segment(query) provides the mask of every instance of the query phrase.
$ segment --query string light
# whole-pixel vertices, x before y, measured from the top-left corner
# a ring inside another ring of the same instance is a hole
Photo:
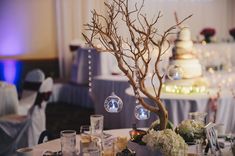
[[[168,93],[183,94],[201,93],[206,93],[207,91],[206,87],[204,86],[187,86],[173,85],[169,85],[163,84],[162,89],[163,91]]]

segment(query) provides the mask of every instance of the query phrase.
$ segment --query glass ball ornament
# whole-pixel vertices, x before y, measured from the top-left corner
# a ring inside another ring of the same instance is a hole
[[[123,106],[123,102],[120,97],[118,97],[113,91],[112,94],[105,99],[104,106],[105,110],[110,113],[118,113],[122,110]]]
[[[183,71],[181,67],[177,65],[170,65],[167,70],[167,75],[169,79],[174,80],[180,80],[181,79],[183,75]]]
[[[136,106],[134,111],[136,112],[134,112],[136,119],[141,120],[146,120],[150,118],[150,111],[146,109],[141,105],[140,104]]]

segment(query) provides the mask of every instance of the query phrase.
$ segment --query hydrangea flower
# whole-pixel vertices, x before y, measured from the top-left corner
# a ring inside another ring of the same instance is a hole
[[[204,123],[200,121],[188,119],[189,120],[185,120],[181,122],[178,126],[176,130],[178,134],[179,134],[184,138],[186,142],[194,142],[195,139],[202,139],[204,135]]]
[[[147,146],[151,148],[153,150],[158,150],[165,156],[186,156],[187,154],[188,145],[185,142],[183,138],[172,130],[170,129],[165,129],[160,131],[156,131],[152,129],[152,130],[149,131],[149,133],[145,135],[142,139],[143,142],[145,142]]]

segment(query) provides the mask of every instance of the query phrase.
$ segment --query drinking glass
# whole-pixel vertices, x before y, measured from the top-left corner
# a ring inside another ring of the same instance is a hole
[[[28,147],[24,147],[26,148],[21,148],[16,150],[17,156],[33,156],[33,149]]]
[[[82,156],[100,156],[100,150],[97,148],[89,148],[85,151],[83,151]]]
[[[88,125],[82,125],[80,128],[80,149],[82,153],[87,147],[88,149],[91,143],[91,135],[90,126]]]
[[[102,155],[103,156],[114,156],[114,146],[113,142],[109,142],[108,144],[107,142],[103,144]]]
[[[82,125],[80,128],[80,150],[81,156],[99,156],[100,154],[100,149],[98,143],[98,139],[91,136],[91,126],[89,125]]]
[[[82,141],[90,141],[91,137],[91,129],[90,125],[81,125],[80,130],[80,136]]]
[[[90,118],[91,130],[91,134],[94,135],[102,135],[103,129],[103,124],[104,116],[102,115],[91,115]]]
[[[74,130],[64,130],[60,132],[61,136],[61,147],[62,155],[69,156],[75,156],[76,154],[76,131]]]
[[[103,137],[102,142],[102,156],[115,156],[116,151],[115,150],[116,137],[112,137],[110,136],[108,137]]]

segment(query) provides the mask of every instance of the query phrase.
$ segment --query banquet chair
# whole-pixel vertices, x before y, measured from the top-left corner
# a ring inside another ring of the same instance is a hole
[[[19,102],[18,113],[21,115],[26,115],[29,109],[33,104],[36,98],[37,94],[38,91],[41,84],[44,80],[45,79],[45,75],[42,70],[38,69],[31,70],[33,71],[28,72],[24,80],[23,85],[23,89],[21,97]]]
[[[45,125],[46,121],[45,112],[46,105],[51,93],[53,85],[53,81],[52,78],[47,78],[47,79],[43,81],[40,87],[34,103],[29,110],[27,115],[8,115],[0,118],[0,156],[4,155],[5,156],[12,155],[15,151],[17,149],[23,147],[31,147],[37,144],[38,142],[39,136],[41,132],[45,130]]]
[[[49,78],[45,79],[40,87],[39,92],[37,95],[36,99],[32,108],[31,107],[28,114],[31,114],[31,117],[32,123],[29,128],[29,132],[28,135],[30,139],[29,140],[29,146],[33,146],[37,144],[39,139],[40,134],[45,130],[46,130],[46,117],[45,112],[46,106],[51,94],[53,86],[53,80],[50,76]]]

